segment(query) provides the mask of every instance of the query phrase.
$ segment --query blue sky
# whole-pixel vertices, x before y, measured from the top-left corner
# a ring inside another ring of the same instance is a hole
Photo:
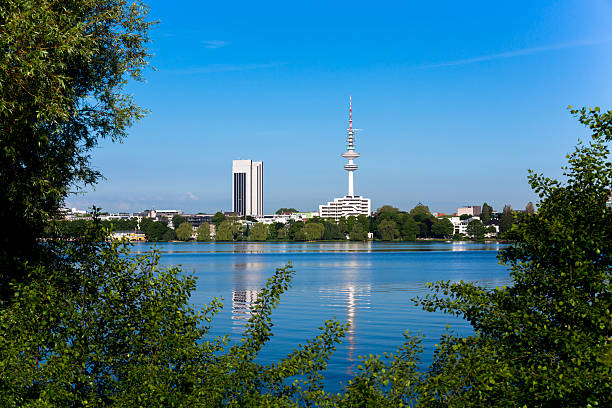
[[[92,190],[68,198],[67,205],[83,208],[94,204],[110,211],[173,208],[191,212],[231,211],[231,164],[233,159],[264,160],[265,211],[269,213],[282,206],[315,211],[319,204],[346,194],[347,180],[342,154],[348,117],[348,96],[352,95],[355,126],[363,130],[357,134],[358,171],[355,175],[355,193],[371,198],[374,209],[386,203],[408,210],[421,201],[435,211],[452,212],[460,205],[490,203],[497,210],[507,203],[518,209],[536,200],[527,183],[527,168],[558,178],[566,155],[586,132],[569,114],[567,105],[612,107],[612,1],[417,2],[240,2],[149,1],[151,19],[161,21],[152,31],[153,70],[146,72],[147,82],[128,86],[138,103],[152,112],[129,130],[129,137],[121,144],[102,142],[92,155],[93,165],[107,177]]]

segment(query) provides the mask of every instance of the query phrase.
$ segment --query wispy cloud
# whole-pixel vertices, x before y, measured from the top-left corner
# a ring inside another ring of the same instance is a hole
[[[262,69],[277,67],[286,64],[284,63],[278,63],[255,64],[213,64],[201,67],[197,67],[166,71],[170,73],[184,75],[194,75],[201,74],[220,73],[227,72],[244,71]]]
[[[187,196],[190,200],[197,201],[200,199],[200,198],[191,192],[187,192]]]
[[[232,43],[230,42],[232,41],[216,40],[204,40],[200,42],[208,49],[216,49],[224,47]]]
[[[420,69],[424,69],[444,67],[463,65],[487,61],[511,58],[528,55],[532,55],[556,50],[589,46],[608,44],[612,43],[612,39],[606,39],[604,40],[590,40],[570,42],[551,45],[547,46],[530,48],[487,55],[470,58],[455,60],[438,63],[423,65],[416,68]]]

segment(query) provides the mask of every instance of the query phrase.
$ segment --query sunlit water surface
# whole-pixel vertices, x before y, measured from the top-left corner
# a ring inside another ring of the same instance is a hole
[[[257,293],[276,268],[291,262],[296,272],[289,291],[282,295],[280,306],[273,313],[274,336],[259,356],[259,361],[266,363],[277,361],[288,354],[298,345],[319,334],[318,328],[326,319],[335,318],[351,324],[348,332],[331,359],[325,374],[326,389],[337,392],[356,371],[359,355],[378,354],[394,350],[403,340],[403,334],[408,328],[413,335],[419,331],[424,334],[422,364],[430,364],[435,344],[448,325],[457,333],[468,334],[472,330],[466,322],[441,313],[428,313],[413,304],[411,299],[429,293],[425,283],[439,280],[474,281],[489,287],[501,286],[510,283],[508,270],[497,263],[496,254],[502,245],[459,242],[411,243],[338,243],[164,243],[155,245],[162,254],[161,263],[167,265],[181,265],[183,271],[193,273],[198,277],[197,289],[192,297],[193,306],[200,307],[215,296],[223,298],[224,308],[213,320],[212,335],[230,334],[233,341],[239,340]],[[134,253],[149,252],[152,244],[135,244]]]

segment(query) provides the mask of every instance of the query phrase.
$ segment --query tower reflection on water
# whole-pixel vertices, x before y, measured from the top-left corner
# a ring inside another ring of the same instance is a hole
[[[357,277],[359,269],[364,266],[363,262],[350,261],[345,263],[341,266],[344,282],[338,282],[338,286],[334,288],[320,288],[319,290],[324,306],[335,309],[344,309],[346,314],[346,321],[349,325],[343,343],[346,345],[348,353],[347,358],[350,363],[347,367],[347,374],[354,375],[353,371],[356,365],[357,357],[355,353],[357,346],[357,335],[359,311],[370,308],[371,288],[371,283],[359,283]]]
[[[350,363],[347,367],[347,374],[353,375],[357,359],[356,351],[358,343],[357,338],[359,311],[370,308],[371,288],[371,283],[361,283],[364,277],[359,275],[363,273],[364,262],[350,261],[332,266],[341,270],[342,279],[329,286],[319,288],[319,302],[324,309],[323,313],[327,316],[336,316],[349,324],[342,342],[346,347],[348,353],[347,358]],[[242,333],[247,320],[251,317],[253,308],[261,287],[266,278],[265,274],[267,266],[264,262],[234,263],[232,299],[232,330],[236,333]]]

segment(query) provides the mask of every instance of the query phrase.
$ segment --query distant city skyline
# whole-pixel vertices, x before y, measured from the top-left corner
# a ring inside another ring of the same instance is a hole
[[[231,211],[231,186],[228,182],[228,163],[238,157],[252,157],[266,162],[265,214],[284,206],[315,212],[320,204],[346,193],[346,174],[337,170],[344,160],[337,155],[344,142],[347,97],[352,94],[354,110],[364,131],[359,140],[361,151],[358,194],[372,198],[372,209],[388,204],[407,210],[421,201],[435,211],[450,212],[460,206],[490,204],[498,211],[507,203],[518,209],[537,199],[527,183],[527,168],[560,179],[566,155],[586,132],[569,113],[566,105],[612,107],[612,5],[609,1],[517,2],[510,4],[416,4],[401,2],[372,7],[370,3],[345,2],[297,4],[209,3],[186,1],[178,4],[149,0],[151,19],[161,21],[151,34],[154,70],[145,71],[146,82],[127,85],[138,104],[152,111],[130,129],[123,144],[104,141],[92,154],[92,164],[106,177],[91,191],[67,198],[66,206],[84,208],[95,205],[109,211],[135,211],[147,208],[180,208],[187,212]]]

